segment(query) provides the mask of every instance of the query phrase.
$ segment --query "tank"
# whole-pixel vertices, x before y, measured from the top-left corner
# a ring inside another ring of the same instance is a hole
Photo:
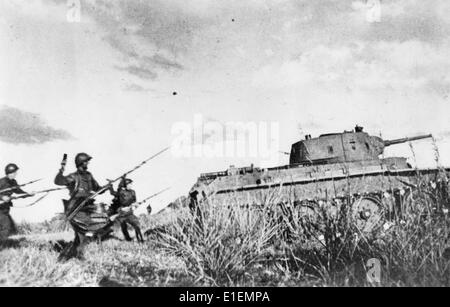
[[[343,205],[350,206],[352,215],[358,228],[364,232],[371,232],[382,224],[387,213],[392,214],[396,207],[400,206],[412,197],[414,190],[418,188],[419,181],[435,184],[446,181],[450,172],[450,168],[413,168],[404,157],[383,157],[385,148],[398,144],[432,138],[431,134],[388,140],[363,132],[363,127],[357,126],[352,130],[341,133],[324,134],[314,138],[308,135],[302,140],[293,144],[290,153],[289,164],[272,168],[244,167],[231,167],[224,171],[201,174],[189,193],[191,206],[212,198],[216,201],[230,202],[246,206],[260,206],[272,201],[268,198],[276,199],[276,202],[294,204],[301,214],[314,214],[320,204],[326,203],[333,207]]]

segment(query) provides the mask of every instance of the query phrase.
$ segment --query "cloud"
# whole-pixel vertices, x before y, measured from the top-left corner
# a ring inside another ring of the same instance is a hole
[[[147,62],[148,63],[159,67],[168,70],[174,69],[177,70],[182,70],[184,67],[180,64],[163,56],[159,54],[156,54],[150,57],[146,56],[142,58],[142,60]]]
[[[128,73],[145,80],[155,80],[157,77],[157,73],[149,69],[145,68],[135,65],[128,65],[130,66],[122,67],[116,66],[117,69],[128,72]]]
[[[325,83],[341,81],[350,85],[365,88],[394,87],[398,85],[405,87],[423,87],[447,96],[448,79],[433,76],[436,70],[443,73],[448,67],[446,60],[442,58],[442,50],[448,50],[450,31],[450,3],[446,0],[435,0],[433,5],[421,0],[403,0],[381,1],[381,22],[368,22],[366,12],[368,8],[366,0],[320,0],[215,1],[194,0],[187,5],[182,0],[162,1],[119,0],[115,1],[87,0],[83,2],[82,13],[91,17],[102,31],[104,40],[123,57],[115,67],[144,81],[155,81],[164,73],[175,73],[193,67],[221,62],[230,66],[236,63],[244,67],[231,50],[237,50],[252,69],[256,70],[257,79],[263,84],[265,75],[279,75],[284,78],[265,78],[283,82],[284,86],[300,82]],[[435,62],[427,65],[428,57],[437,58]],[[62,0],[52,0],[65,4]]]
[[[183,70],[184,68],[182,65],[163,56],[158,54],[151,56],[145,56],[141,57],[137,56],[133,58],[135,58],[135,63],[124,67],[116,66],[117,69],[124,71],[140,79],[147,80],[156,80],[158,77],[158,70],[162,69],[163,70],[168,71]]]
[[[118,64],[117,69],[124,70],[137,77],[146,80],[156,80],[160,73],[184,69],[183,65],[176,60],[177,55],[188,50],[192,39],[195,25],[195,19],[177,8],[167,4],[163,1],[146,2],[142,1],[119,1],[109,2],[92,0],[86,2],[83,9],[98,25],[105,33],[104,39],[108,44],[122,55],[124,62],[128,65],[125,70]]]
[[[411,40],[422,41],[437,44],[447,40],[450,34],[450,25],[449,21],[450,5],[449,1],[435,0],[432,5],[428,1],[412,0],[399,0],[381,1],[381,22],[370,22],[366,16],[369,9],[367,0],[354,1],[350,0],[323,0],[321,1],[290,1],[285,4],[287,11],[275,10],[280,18],[284,22],[283,26],[278,24],[272,25],[272,32],[282,29],[277,35],[294,43],[301,49],[319,44],[331,46],[342,46],[356,41],[371,42],[387,41],[392,42],[403,42]]]
[[[34,113],[23,111],[14,107],[4,106],[0,111],[0,140],[7,143],[18,144],[41,144],[58,140],[69,140],[73,138],[69,133],[63,130],[50,127],[39,115]]]
[[[167,1],[155,0],[151,1],[129,0],[106,1],[102,0],[86,0],[80,2],[81,15],[82,21],[92,22],[96,25],[103,40],[121,56],[121,64],[115,65],[117,69],[125,71],[143,80],[156,80],[162,72],[171,72],[184,69],[184,65],[179,62],[179,55],[189,51],[195,30],[199,28],[199,18],[194,10],[186,9],[186,3],[179,1]],[[67,7],[67,0],[44,0],[45,2],[62,7]],[[192,4],[205,5],[203,0],[194,0]]]
[[[411,90],[419,90],[436,94],[444,98],[448,95],[450,88],[450,80],[446,73],[450,68],[450,60],[446,55],[446,50],[450,49],[450,43],[443,45],[439,48],[430,43],[419,41],[366,43],[360,41],[346,46],[332,46],[320,45],[280,65],[276,64],[266,65],[254,73],[253,85],[258,87],[267,86],[274,88],[297,87],[301,86],[308,88],[319,86],[326,88],[345,88],[369,91],[377,90],[394,89],[398,91]]]

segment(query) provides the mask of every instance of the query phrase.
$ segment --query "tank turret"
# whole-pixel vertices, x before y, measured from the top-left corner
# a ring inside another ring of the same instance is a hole
[[[363,161],[370,160],[377,160],[384,151],[385,147],[393,145],[432,137],[432,134],[389,140],[384,140],[379,137],[370,135],[363,131],[362,127],[356,126],[355,130],[341,133],[324,134],[317,138],[313,138],[309,135],[303,140],[292,145],[290,156],[290,165],[301,164],[322,164]]]

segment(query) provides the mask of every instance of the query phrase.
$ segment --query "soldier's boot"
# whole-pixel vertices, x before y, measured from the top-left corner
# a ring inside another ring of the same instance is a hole
[[[141,231],[142,230],[138,227],[133,228],[135,229],[135,232],[137,240],[140,243],[144,243],[144,241]]]
[[[87,237],[82,234],[78,234],[79,239],[78,242],[79,242],[77,246],[76,247],[76,254],[73,256],[76,258],[83,261],[85,260],[84,253],[85,246],[88,244],[88,237]]]
[[[80,238],[81,234],[75,233],[75,237],[73,241],[68,244],[68,245],[64,246],[58,258],[58,262],[65,262],[73,258],[78,258],[76,259],[84,260],[83,254],[84,242],[84,238]]]
[[[64,247],[63,247],[57,260],[59,262],[65,262],[69,260],[75,252],[74,251],[74,242],[70,242],[69,244]]]
[[[129,234],[128,230],[127,225],[124,221],[122,224],[121,222],[121,229],[124,237],[126,241],[132,241],[132,239]]]
[[[133,228],[134,229],[136,238],[139,243],[143,243],[144,241],[140,227],[140,223],[138,218],[135,216],[131,216],[128,222]]]

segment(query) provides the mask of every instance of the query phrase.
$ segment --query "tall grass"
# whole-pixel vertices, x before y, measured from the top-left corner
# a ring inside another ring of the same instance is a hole
[[[349,206],[342,206],[337,210],[330,210],[325,207],[318,207],[317,214],[314,219],[300,219],[300,223],[290,224],[292,241],[285,251],[290,260],[286,268],[291,272],[303,271],[320,279],[324,284],[335,285],[374,285],[367,278],[368,269],[367,264],[369,259],[377,259],[381,264],[379,285],[390,286],[394,285],[403,286],[450,286],[449,227],[448,204],[443,197],[432,197],[448,191],[447,187],[442,191],[442,186],[430,185],[426,182],[419,182],[421,189],[411,192],[400,208],[396,208],[396,214],[391,214],[387,212],[384,227],[376,228],[373,233],[363,233],[354,224]],[[423,177],[418,181],[424,181]],[[304,243],[309,242],[309,246]]]
[[[432,184],[425,178],[417,177],[418,189],[412,190],[402,197],[402,202],[393,212],[385,212],[383,222],[371,233],[363,232],[355,224],[350,205],[344,201],[339,205],[322,202],[315,203],[314,214],[308,215],[312,209],[305,210],[304,204],[284,203],[272,197],[270,203],[258,208],[248,208],[230,198],[229,202],[219,203],[213,199],[201,205],[198,214],[186,214],[171,222],[155,239],[165,252],[179,257],[185,261],[189,273],[199,284],[222,285],[292,285],[310,284],[341,286],[416,286],[421,285],[450,286],[449,231],[450,221],[447,213],[448,186]],[[380,279],[376,281],[367,277],[373,259],[380,263]]]
[[[32,223],[24,221],[17,225],[18,232],[20,235],[41,234],[46,234],[63,232],[71,230],[70,224],[66,220],[63,213],[59,213],[61,214],[56,214],[53,218],[48,221],[37,223]]]
[[[217,203],[206,203],[199,206],[197,214],[181,217],[170,225],[165,232],[160,234],[158,239],[161,247],[167,252],[185,259],[190,274],[196,278],[197,282],[201,281],[214,285],[235,285],[251,267],[259,262],[268,251],[271,241],[277,233],[278,225],[265,217],[262,212],[255,210],[249,210],[236,205],[225,206]]]
[[[265,203],[257,207],[245,206],[231,197],[225,201],[213,199],[201,204],[198,211],[190,212],[188,208],[178,208],[151,217],[141,216],[143,230],[150,228],[145,246],[114,240],[99,245],[91,243],[86,256],[87,262],[72,261],[66,264],[56,263],[57,254],[46,240],[38,240],[38,236],[29,236],[23,241],[12,241],[0,244],[0,285],[64,286],[68,285],[91,286],[97,285],[104,279],[112,279],[126,285],[265,286],[446,286],[450,286],[450,254],[449,183],[444,169],[433,181],[427,176],[416,176],[416,186],[402,194],[399,206],[387,206],[396,212],[386,212],[384,221],[373,232],[365,233],[356,227],[349,202],[313,201],[298,203],[283,202],[275,192],[267,195]],[[59,220],[55,218],[52,222],[40,226],[23,224],[22,232],[34,232],[38,229],[44,233],[61,230]],[[380,263],[378,280],[368,279],[368,274],[372,268],[373,259]],[[387,201],[396,197],[383,199]]]
[[[44,239],[33,237],[33,240],[25,239],[13,239],[0,243],[0,286],[30,286],[35,287],[40,286],[44,287],[51,286],[66,287],[80,286],[87,287],[112,284],[114,286],[120,285],[127,286],[168,286],[191,285],[193,282],[185,272],[184,264],[180,259],[163,254],[154,247],[150,242],[144,245],[114,240],[108,241],[100,245],[93,243],[89,245],[86,251],[86,261],[73,260],[63,263],[57,262],[58,254],[49,242]]]

